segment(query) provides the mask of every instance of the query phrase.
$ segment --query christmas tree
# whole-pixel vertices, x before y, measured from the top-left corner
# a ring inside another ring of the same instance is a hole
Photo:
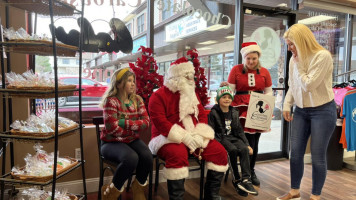
[[[203,106],[207,105],[209,102],[209,98],[207,94],[206,80],[207,80],[205,75],[204,72],[204,68],[200,67],[200,62],[198,58],[198,52],[196,49],[192,49],[187,51],[188,60],[190,60],[193,64],[195,69],[195,73],[194,78],[196,86],[196,92],[198,95]]]
[[[152,95],[154,89],[156,89],[162,86],[163,84],[163,76],[158,74],[157,72],[158,68],[158,66],[155,59],[154,59],[152,50],[153,49],[142,46],[137,50],[142,52],[142,56],[137,58],[137,60],[135,64],[131,63],[129,63],[130,68],[132,69],[136,76],[136,83],[137,91],[136,93],[142,97],[144,101],[147,110],[148,108],[149,100],[151,95]]]

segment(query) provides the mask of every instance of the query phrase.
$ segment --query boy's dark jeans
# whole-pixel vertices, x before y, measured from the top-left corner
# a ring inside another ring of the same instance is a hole
[[[229,136],[224,136],[222,140],[220,142],[225,148],[229,155],[229,157],[232,169],[234,174],[235,180],[239,180],[240,176],[238,170],[237,158],[239,155],[242,179],[250,179],[251,173],[249,163],[250,165],[249,156],[249,151],[247,146],[242,140],[231,135],[227,135]]]

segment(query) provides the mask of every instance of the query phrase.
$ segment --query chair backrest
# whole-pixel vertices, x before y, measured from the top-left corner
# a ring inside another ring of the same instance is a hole
[[[104,124],[104,121],[102,116],[96,116],[91,119],[93,119],[93,123],[96,127],[96,134],[97,140],[97,144],[99,155],[100,158],[102,154],[101,153],[101,145],[100,134],[101,130],[100,129],[100,125]]]

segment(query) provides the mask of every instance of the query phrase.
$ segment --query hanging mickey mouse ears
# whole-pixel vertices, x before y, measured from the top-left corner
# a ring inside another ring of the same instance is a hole
[[[119,44],[120,50],[124,53],[131,53],[131,52],[133,48],[133,42],[132,37],[130,33],[125,24],[120,19],[116,18],[112,18],[109,23],[110,26],[112,31],[113,32],[115,37],[114,40]]]

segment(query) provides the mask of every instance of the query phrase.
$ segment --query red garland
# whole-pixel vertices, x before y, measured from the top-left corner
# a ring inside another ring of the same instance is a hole
[[[188,60],[190,60],[193,64],[195,69],[195,73],[194,77],[196,86],[196,92],[198,95],[203,106],[207,105],[209,102],[209,98],[207,94],[206,80],[207,80],[205,75],[204,72],[204,68],[200,67],[200,62],[198,58],[198,52],[196,49],[192,49],[187,51],[187,56],[189,56]]]
[[[155,59],[154,59],[152,50],[153,49],[142,46],[138,49],[138,51],[142,50],[142,54],[141,58],[137,58],[137,60],[135,64],[131,63],[129,63],[130,68],[132,69],[136,76],[136,86],[137,90],[136,93],[142,97],[144,101],[147,111],[148,109],[148,105],[150,97],[152,94],[154,89],[159,88],[163,85],[163,76],[158,74],[157,72],[158,68],[158,66]]]

